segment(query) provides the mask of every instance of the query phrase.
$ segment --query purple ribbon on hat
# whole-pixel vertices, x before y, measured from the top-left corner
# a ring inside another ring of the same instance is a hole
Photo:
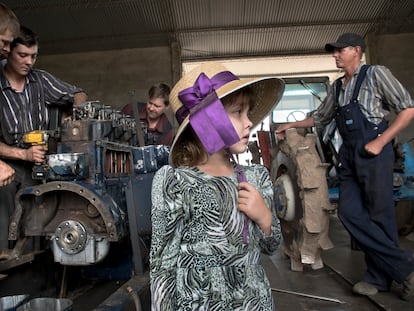
[[[189,122],[208,153],[212,154],[224,148],[229,147],[239,141],[240,139],[231,122],[221,102],[216,93],[216,89],[234,80],[240,79],[229,71],[224,71],[217,74],[210,79],[203,72],[198,77],[193,86],[179,92],[178,96],[183,105],[176,113],[176,118],[180,124],[190,114]]]

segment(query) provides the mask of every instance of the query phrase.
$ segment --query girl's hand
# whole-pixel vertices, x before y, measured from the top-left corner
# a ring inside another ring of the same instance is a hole
[[[262,230],[266,235],[270,235],[271,233],[272,215],[270,210],[267,206],[264,200],[259,192],[250,184],[246,182],[239,182],[238,202],[238,206],[239,210],[243,212],[253,221],[259,225]]]

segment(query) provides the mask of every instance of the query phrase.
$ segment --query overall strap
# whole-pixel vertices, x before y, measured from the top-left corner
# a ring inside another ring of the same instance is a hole
[[[369,68],[369,65],[363,65],[360,70],[358,75],[356,83],[354,89],[352,97],[352,101],[356,101],[358,97],[361,85],[366,76],[367,69]]]
[[[354,89],[352,97],[352,101],[353,101],[357,100],[362,83],[366,76],[367,69],[369,68],[369,65],[363,65],[360,70],[357,79]],[[336,94],[335,99],[336,97],[336,103],[338,103],[341,88],[342,84],[341,78],[335,81],[335,88]]]
[[[335,81],[335,101],[337,105],[338,108],[339,106],[339,97],[342,84],[341,78],[340,78]]]

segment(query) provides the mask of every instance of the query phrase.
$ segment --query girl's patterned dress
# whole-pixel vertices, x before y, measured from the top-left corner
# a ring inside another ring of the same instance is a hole
[[[248,233],[248,244],[243,244],[243,228],[245,215],[237,209],[238,183],[237,176],[209,176],[196,168],[163,166],[154,176],[152,191],[152,238],[150,255],[152,310],[273,310],[273,300],[269,282],[261,263],[261,252],[270,254],[278,248],[281,238],[280,225],[273,211],[272,234],[267,237],[255,223],[249,220]],[[273,187],[266,168],[260,165],[241,167],[248,181],[260,192],[268,206],[273,208]]]

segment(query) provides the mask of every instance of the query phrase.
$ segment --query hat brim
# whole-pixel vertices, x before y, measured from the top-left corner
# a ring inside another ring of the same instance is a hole
[[[252,91],[252,96],[254,103],[250,113],[249,117],[253,124],[253,127],[257,125],[267,116],[272,112],[279,102],[283,94],[285,85],[282,79],[271,77],[263,77],[261,78],[245,78],[232,81],[224,85],[217,90],[216,91],[217,95],[220,99],[245,87],[250,87]],[[189,115],[182,122],[177,131],[171,148],[171,153],[178,139],[189,123]]]
[[[325,51],[329,52],[333,52],[336,48],[344,48],[350,45],[346,43],[335,42],[333,43],[327,43],[325,46]]]

